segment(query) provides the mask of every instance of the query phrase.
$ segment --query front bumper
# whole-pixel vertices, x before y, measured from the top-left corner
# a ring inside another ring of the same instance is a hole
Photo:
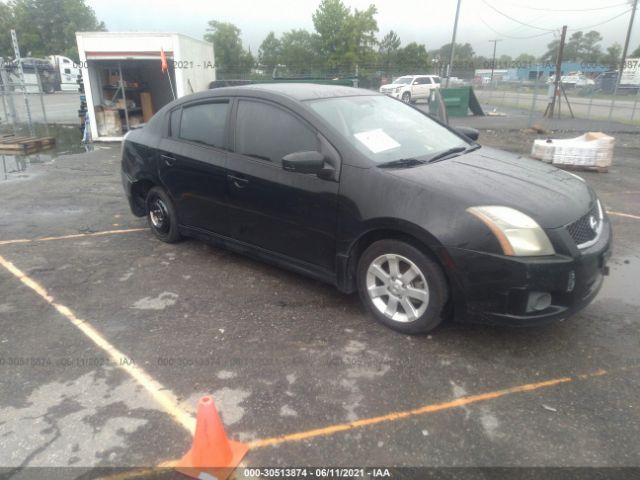
[[[456,320],[500,325],[525,326],[541,324],[569,317],[587,306],[596,296],[608,271],[607,262],[611,255],[611,228],[608,221],[597,243],[585,250],[542,257],[511,257],[448,247],[447,252],[451,258],[451,269],[454,291],[453,298]],[[551,303],[547,308],[537,311],[531,309],[528,300],[532,292],[542,292],[551,294]]]
[[[392,91],[383,91],[379,92],[382,93],[393,98],[397,99],[401,99],[402,91],[398,92]]]

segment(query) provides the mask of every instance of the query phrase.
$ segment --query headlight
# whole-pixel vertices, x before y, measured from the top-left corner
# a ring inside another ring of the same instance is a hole
[[[518,210],[503,206],[479,206],[466,209],[488,226],[499,242],[505,255],[514,256],[534,256],[553,255],[555,251],[543,229],[531,218]]]

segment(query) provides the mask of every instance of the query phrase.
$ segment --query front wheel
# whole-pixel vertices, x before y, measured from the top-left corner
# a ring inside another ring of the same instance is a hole
[[[408,103],[407,104],[411,102],[411,94],[408,92],[404,92],[401,98],[404,103]]]
[[[357,275],[358,290],[363,303],[378,321],[395,330],[410,334],[424,333],[433,329],[442,322],[441,314],[448,295],[447,283],[440,267],[431,259],[418,249],[407,243],[395,240],[382,240],[374,243],[363,253],[359,261]]]
[[[158,187],[154,187],[149,190],[146,199],[146,206],[148,223],[155,236],[162,241],[168,243],[173,243],[181,239],[178,228],[178,220],[175,208],[170,198],[162,188]]]

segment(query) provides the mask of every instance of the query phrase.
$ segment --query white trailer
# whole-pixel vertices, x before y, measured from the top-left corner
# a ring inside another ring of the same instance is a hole
[[[181,34],[170,33],[116,32],[76,32],[80,63],[80,67],[84,82],[92,139],[98,141],[119,141],[130,128],[145,122],[157,111],[175,98],[207,89],[210,83],[216,79],[213,45]],[[168,72],[164,73],[161,68],[161,50],[166,55]]]
[[[80,68],[74,61],[67,57],[59,55],[51,55],[47,57],[49,61],[53,66],[56,72],[56,77],[55,90],[76,92],[79,90],[78,77],[80,74]]]

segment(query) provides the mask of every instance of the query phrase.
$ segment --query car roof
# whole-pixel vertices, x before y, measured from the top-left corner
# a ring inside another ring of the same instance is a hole
[[[268,94],[272,94],[278,97],[285,97],[299,101],[339,97],[374,95],[381,95],[378,93],[370,90],[366,90],[353,87],[338,85],[328,85],[309,83],[268,83],[264,84],[257,84],[216,88],[195,94],[195,96],[208,97],[231,95],[253,95],[257,93]]]
[[[430,74],[411,74],[409,75],[403,75],[400,77],[397,78],[406,77],[438,77],[438,75]]]

